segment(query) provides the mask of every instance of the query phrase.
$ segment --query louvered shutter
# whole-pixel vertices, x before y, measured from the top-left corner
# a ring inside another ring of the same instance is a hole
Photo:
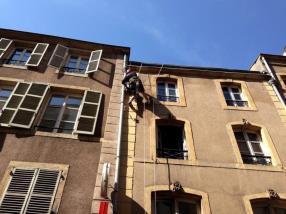
[[[2,199],[0,207],[0,213],[22,214],[24,211],[25,205],[27,202],[32,186],[37,170],[35,169],[14,169],[9,183],[3,198]]]
[[[0,40],[0,58],[2,57],[5,52],[9,47],[13,41],[13,40],[2,38]]]
[[[37,43],[37,44],[30,56],[26,63],[26,66],[38,66],[40,63],[49,45],[50,44],[42,43]]]
[[[75,132],[80,134],[84,134],[93,135],[95,130],[98,114],[102,97],[102,93],[94,91],[86,90],[82,101],[77,120],[76,130]]]
[[[60,171],[56,170],[39,169],[33,186],[31,190],[31,192],[30,196],[27,201],[27,205],[24,213],[29,214],[35,213],[40,214],[50,214],[51,212],[52,207],[54,199],[60,179],[61,173]]]
[[[11,126],[25,128],[30,128],[34,119],[47,92],[49,86],[45,84],[35,83],[29,83],[20,82],[16,86],[8,100],[3,109],[4,109],[0,117],[0,124],[4,126]]]
[[[61,67],[68,52],[68,48],[62,45],[60,45],[58,44],[55,49],[51,58],[48,64],[51,66],[55,67],[59,69]]]
[[[95,50],[97,51],[92,51],[90,56],[88,65],[85,73],[90,73],[94,72],[98,70],[98,68],[100,61],[102,53],[102,50]]]

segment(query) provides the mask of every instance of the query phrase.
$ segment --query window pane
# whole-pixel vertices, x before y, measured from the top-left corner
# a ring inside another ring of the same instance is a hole
[[[43,118],[46,119],[53,120],[57,120],[58,116],[60,112],[60,108],[58,107],[54,107],[48,106],[45,111]]]
[[[171,83],[168,83],[168,87],[170,91],[170,89],[175,89],[175,87],[176,89],[175,84]]]
[[[77,116],[78,110],[70,109],[65,109],[62,119],[62,121],[75,121]]]
[[[184,202],[179,202],[178,205],[179,210],[179,214],[197,214],[197,206],[195,204]]]
[[[1,99],[4,98],[8,98],[10,95],[12,91],[13,90],[7,89],[1,89],[0,91],[0,95]]]
[[[231,90],[233,93],[240,93],[240,90],[236,87],[232,87]]]
[[[238,142],[238,146],[241,153],[242,154],[250,155],[251,154],[247,145],[246,142]]]
[[[52,120],[42,120],[38,128],[39,132],[40,131],[52,132],[54,127],[55,127],[55,125],[56,121]]]
[[[72,68],[76,68],[77,60],[78,62],[78,57],[72,56],[69,58],[68,64],[67,62],[67,67]]]
[[[69,107],[73,107],[78,108],[79,107],[81,103],[81,99],[80,98],[70,97],[69,97],[66,102],[66,106]]]
[[[275,212],[273,213],[278,214],[286,214],[286,209],[282,208],[273,208]]]
[[[161,201],[157,201],[156,206],[157,210],[156,208],[156,214],[173,214],[172,209],[173,211],[172,205],[172,201],[170,200],[159,200]]]
[[[62,96],[53,96],[50,100],[49,105],[52,106],[63,106],[64,101],[64,97]]]
[[[233,94],[236,101],[237,100],[242,100],[241,95],[239,94]]]
[[[254,152],[254,153],[258,153],[263,154],[263,152],[261,148],[260,143],[252,142],[251,142],[252,148]]]
[[[79,69],[83,70],[87,70],[86,69],[88,63],[88,60],[86,59],[81,59],[79,67]]]
[[[239,141],[245,141],[245,139],[243,133],[244,132],[234,132],[236,140]]]
[[[270,212],[269,208],[265,207],[257,207],[253,209],[253,214],[270,214]]]
[[[58,130],[59,133],[72,133],[74,127],[74,123],[62,122],[61,121],[60,126]]]
[[[247,133],[248,137],[250,141],[259,141],[257,134],[253,133]]]

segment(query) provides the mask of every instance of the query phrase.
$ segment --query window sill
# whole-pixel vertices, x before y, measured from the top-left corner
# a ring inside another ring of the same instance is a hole
[[[186,107],[186,103],[182,102],[175,102],[165,101],[161,101],[157,100],[157,102],[163,105],[173,106],[177,106]]]
[[[27,70],[27,66],[23,65],[20,65],[6,64],[1,65],[4,67],[15,68],[25,70]]]
[[[51,137],[60,138],[75,139],[79,139],[77,134],[72,134],[58,133],[46,132],[40,131],[36,131],[35,134],[35,136],[42,136]]]
[[[226,110],[231,110],[246,111],[257,111],[257,108],[253,107],[245,107],[231,106],[224,106],[223,109]]]
[[[87,78],[88,76],[88,74],[84,73],[85,74],[81,74],[69,72],[63,72],[58,70],[56,71],[57,75],[59,73],[66,75],[72,76],[81,77]]]

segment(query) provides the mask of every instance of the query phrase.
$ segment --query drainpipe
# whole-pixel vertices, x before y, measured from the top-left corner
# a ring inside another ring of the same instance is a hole
[[[114,186],[115,196],[113,204],[113,213],[116,213],[117,209],[117,200],[118,190],[119,172],[120,157],[121,145],[122,128],[123,122],[123,116],[124,98],[124,88],[123,84],[121,90],[120,107],[119,124],[117,140],[117,145],[116,158],[115,167]],[[126,54],[124,54],[123,71],[124,73],[125,71],[127,58]]]
[[[261,58],[264,65],[265,65],[266,69],[270,75],[271,76],[271,80],[269,80],[269,85],[270,83],[273,88],[275,92],[275,93],[282,104],[285,110],[286,110],[286,106],[285,102],[278,89],[275,83],[277,82],[277,79],[267,62],[265,58],[266,57],[263,57]]]

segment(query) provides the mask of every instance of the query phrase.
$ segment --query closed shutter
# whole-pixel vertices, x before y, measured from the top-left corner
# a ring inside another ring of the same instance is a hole
[[[9,47],[13,41],[13,40],[2,38],[0,40],[0,58],[2,57],[5,52]]]
[[[26,66],[38,66],[40,63],[49,45],[50,44],[42,43],[38,43],[34,49],[32,53],[26,63]]]
[[[29,199],[28,198],[26,209],[24,213],[30,214],[34,213],[41,214],[50,214],[51,212],[52,206],[59,182],[61,174],[61,172],[57,170],[53,170],[39,169],[32,189],[31,192]]]
[[[47,92],[49,86],[45,84],[35,83],[27,83],[21,82],[17,84],[10,97],[3,109],[4,109],[0,117],[0,124],[4,126],[11,126],[25,128],[30,128],[34,119]]]
[[[68,48],[62,45],[60,45],[58,44],[55,49],[51,58],[48,64],[51,66],[55,67],[59,69],[61,67],[68,52]]]
[[[27,214],[50,214],[52,209],[54,198],[58,187],[61,174],[61,171],[57,170],[41,169],[26,169],[16,168],[12,174],[12,177],[0,205],[0,213]]]
[[[98,114],[102,97],[102,93],[94,91],[86,90],[82,101],[77,120],[76,130],[75,132],[80,134],[84,134],[93,135],[95,130]]]
[[[102,53],[102,50],[95,50],[97,51],[92,51],[90,56],[88,65],[86,71],[86,73],[91,73],[97,71],[99,66],[100,61]]]
[[[25,204],[26,204],[28,199],[37,170],[35,169],[14,169],[9,183],[4,196],[2,199],[0,207],[0,213],[2,214],[7,213],[20,214],[24,213]]]

